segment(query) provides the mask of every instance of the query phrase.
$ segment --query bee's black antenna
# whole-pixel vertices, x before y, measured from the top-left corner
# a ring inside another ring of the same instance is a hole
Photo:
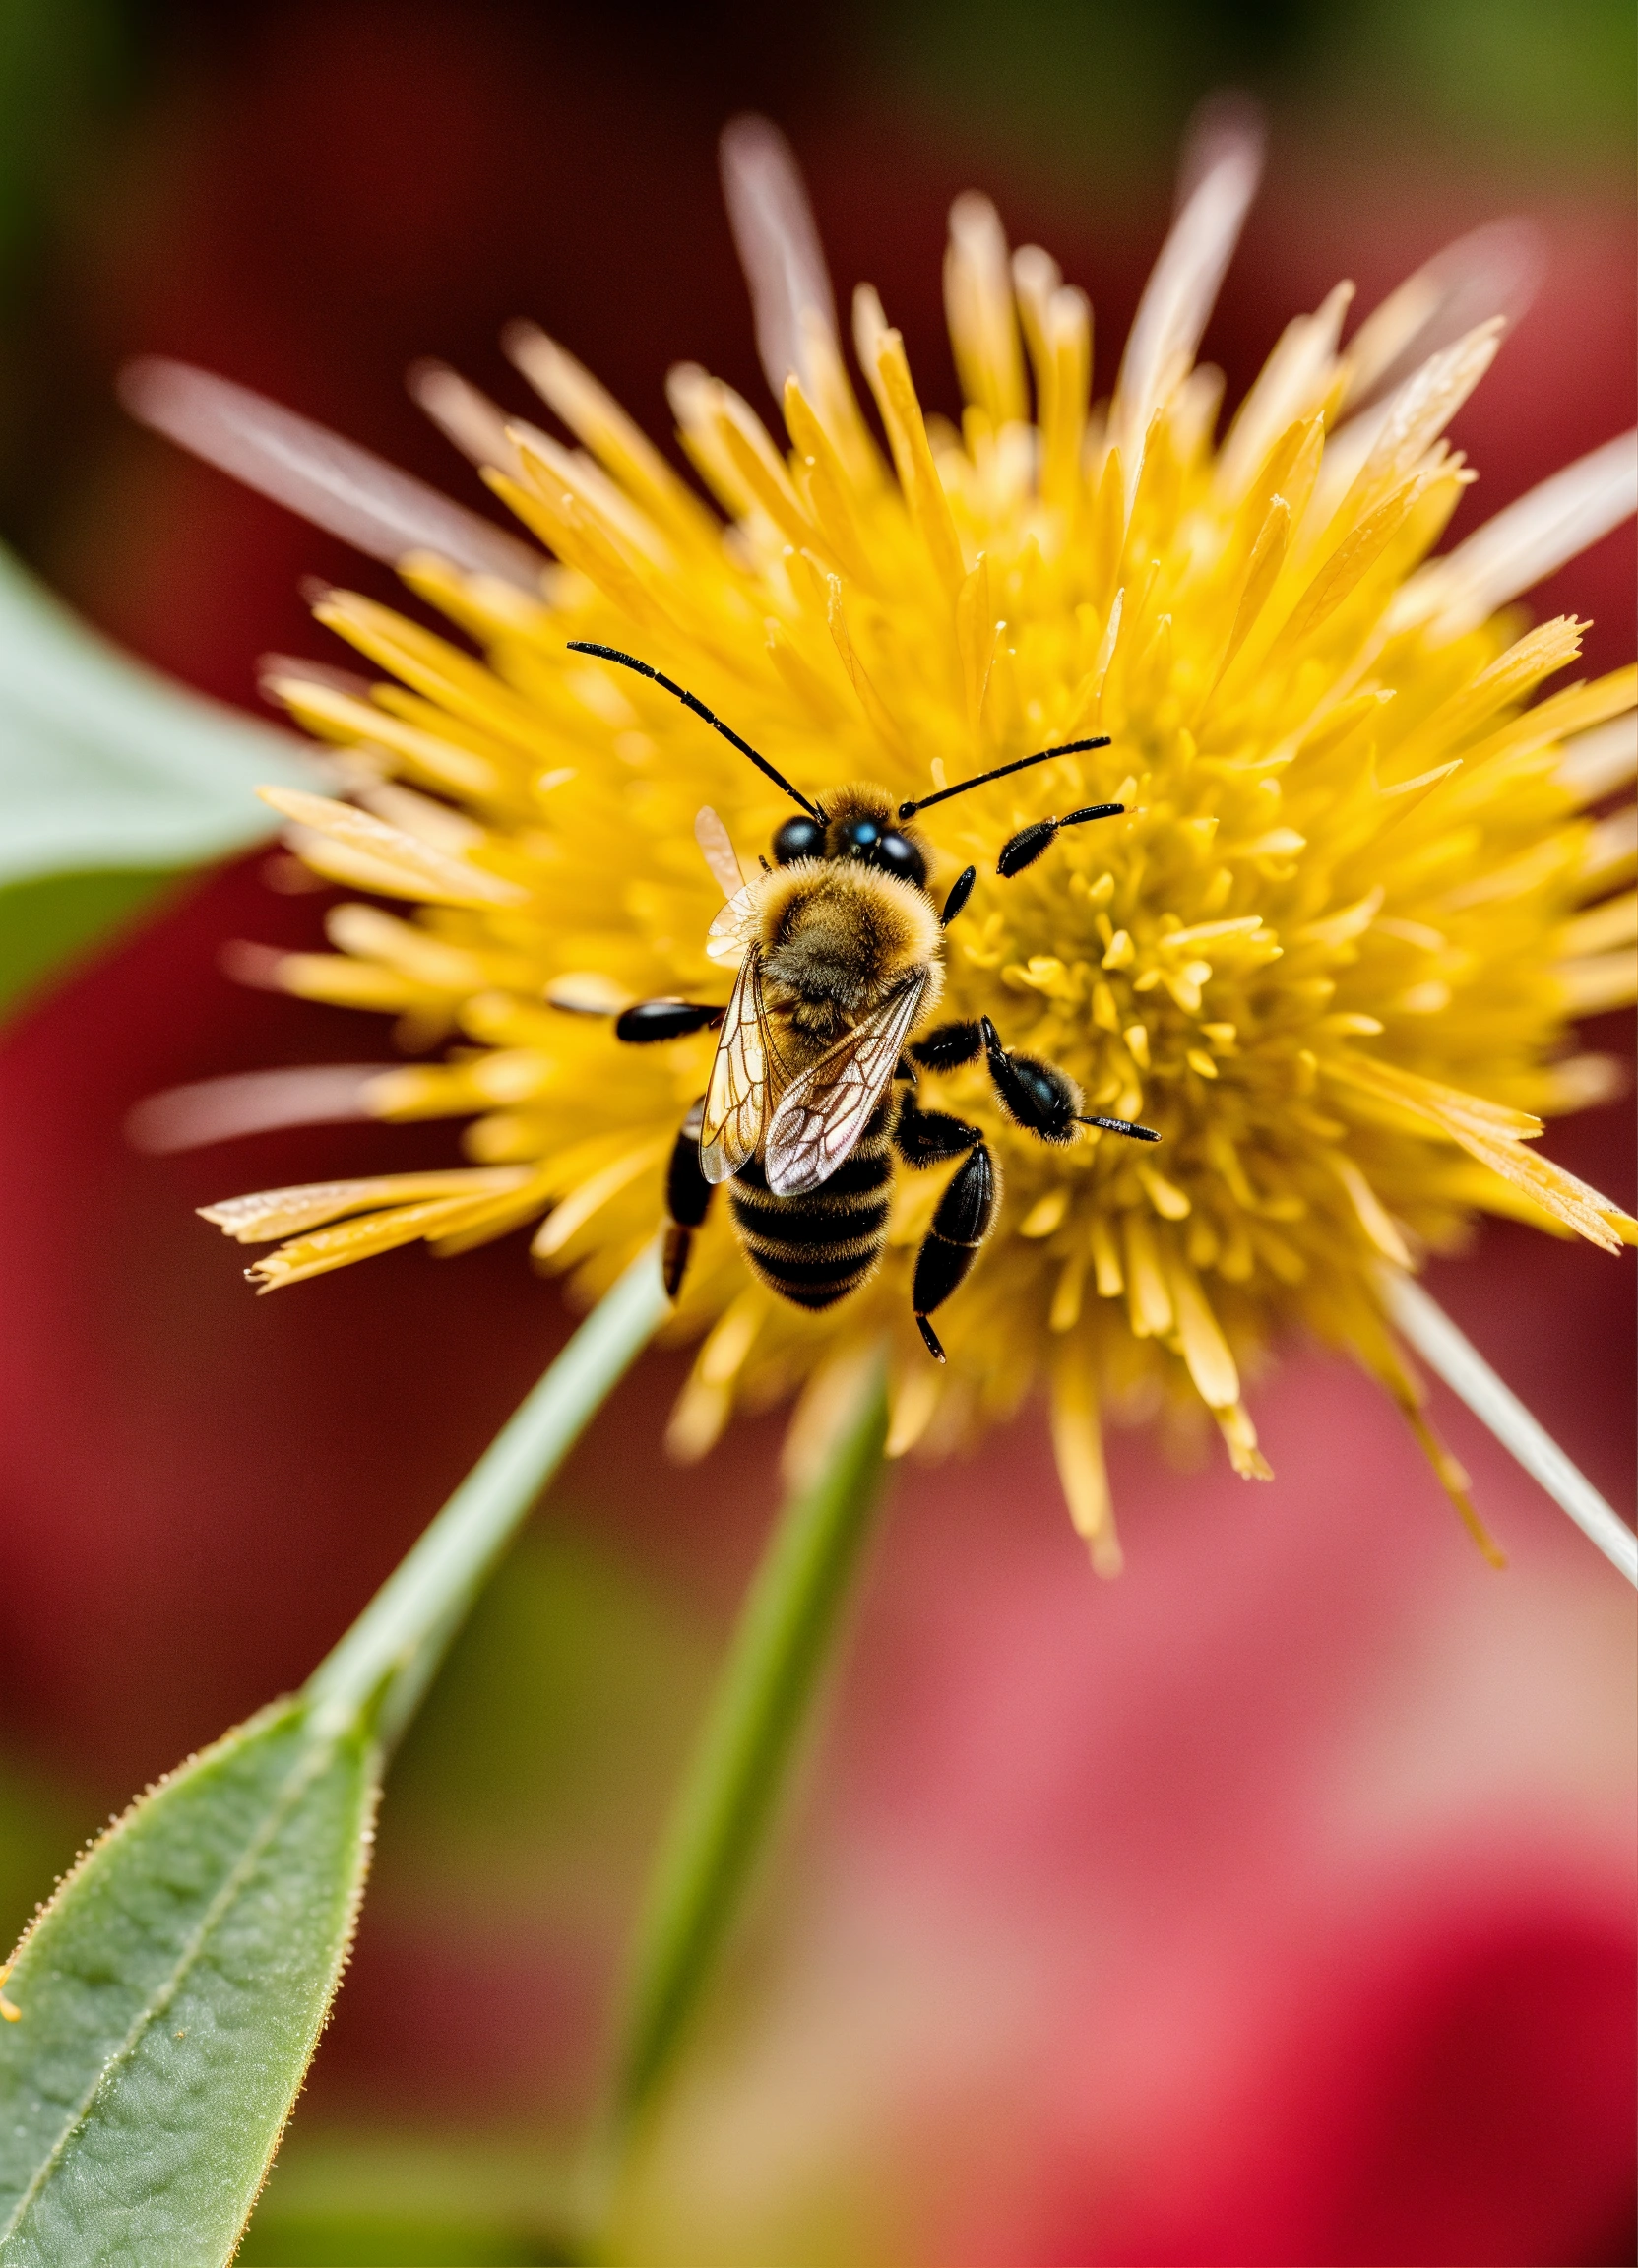
[[[652,680],[670,693],[725,738],[817,823],[826,824],[825,812],[801,794],[773,765],[692,694],[659,671],[633,656],[601,645],[584,642],[570,642],[567,650],[612,661]]]
[[[1110,745],[1109,735],[1051,747],[1002,766],[992,771],[959,783],[918,800],[902,803],[898,809],[898,817],[902,822],[936,804],[1048,759],[1102,748]]]

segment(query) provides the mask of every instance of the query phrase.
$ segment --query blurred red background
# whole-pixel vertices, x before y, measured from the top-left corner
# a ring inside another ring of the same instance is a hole
[[[1140,1437],[1112,1445],[1129,1572],[1097,1586],[1066,1522],[1035,1417],[960,1467],[905,1470],[803,1813],[633,2208],[633,2239],[657,2259],[1612,2262],[1633,2257],[1634,1614],[1620,1582],[1458,1409],[1438,1412],[1514,1564],[1498,1579],[1474,1554],[1394,1418],[1360,1379],[1297,1349],[1255,1405],[1279,1482],[1171,1472]],[[5,445],[13,537],[98,626],[190,683],[247,704],[261,651],[325,652],[296,593],[308,573],[388,594],[387,574],[119,420],[111,375],[135,351],[175,353],[255,386],[482,503],[401,391],[404,366],[430,351],[520,403],[494,340],[509,315],[536,315],[661,434],[664,368],[686,354],[765,402],[715,179],[715,132],[744,102],[770,107],[797,142],[840,288],[875,282],[932,405],[954,408],[938,275],[949,198],[976,181],[1095,297],[1102,391],[1166,218],[1161,133],[1080,166],[1000,100],[981,132],[884,43],[721,8],[692,27],[663,13],[346,3],[143,13],[28,281]],[[456,1159],[449,1129],[336,1127],[156,1162],[124,1147],[122,1114],[157,1087],[244,1067],[385,1054],[387,1035],[351,1016],[234,989],[215,970],[223,939],[316,942],[327,895],[277,895],[258,856],[198,882],[9,1027],[0,1095],[7,1263],[0,1312],[10,1639],[0,1664],[0,1733],[46,1871],[14,1887],[20,1912],[101,1810],[308,1670],[447,1493],[569,1327],[515,1240],[446,1266],[414,1249],[260,1302],[191,1207],[242,1188]],[[654,1731],[631,1837],[579,1905],[528,1885],[573,1865],[530,1819],[531,1785],[499,1784],[464,1872],[436,1816],[487,1735],[472,1698],[488,1674],[474,1634],[390,1790],[377,1891],[290,2147],[418,2135],[450,2153],[556,2148],[590,2100],[618,1941],[678,1734]],[[1278,78],[1271,173],[1206,342],[1237,397],[1286,320],[1351,274],[1365,307],[1444,240],[1505,209],[1537,216],[1549,252],[1542,294],[1455,432],[1481,473],[1458,530],[1633,420],[1633,226],[1623,159],[1461,140],[1387,104],[1352,109],[1321,76]],[[654,1358],[616,1396],[536,1524],[664,1604],[693,1697],[776,1498],[777,1423],[743,1423],[699,1471],[666,1472],[654,1445],[678,1366]],[[1499,1226],[1432,1288],[1603,1490],[1631,1503],[1632,1268]],[[1533,610],[1590,613],[1594,669],[1630,657],[1634,554],[1623,531],[1537,593]],[[1552,1152],[1624,1204],[1633,1202],[1632,1115],[1625,1102],[1555,1128]],[[413,2256],[544,2259],[546,2207],[479,2200],[489,2249]],[[280,2174],[260,2259],[388,2255],[303,2251],[301,2191],[279,2228]]]

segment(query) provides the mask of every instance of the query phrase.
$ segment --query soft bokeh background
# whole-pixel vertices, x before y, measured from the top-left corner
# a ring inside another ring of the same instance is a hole
[[[961,1467],[905,1470],[803,1794],[627,2213],[627,2255],[657,2262],[1621,2262],[1633,2258],[1635,1627],[1631,1593],[1457,1409],[1439,1410],[1513,1564],[1498,1578],[1474,1553],[1391,1412],[1351,1372],[1297,1349],[1255,1405],[1278,1483],[1169,1470],[1140,1436],[1112,1443],[1128,1573],[1101,1586],[1068,1529],[1036,1417]],[[93,622],[188,682],[248,706],[261,651],[324,652],[297,594],[311,572],[387,593],[391,578],[122,420],[112,375],[137,350],[178,353],[258,387],[481,501],[401,391],[410,358],[435,351],[522,407],[494,339],[506,317],[536,316],[662,434],[665,365],[695,356],[765,403],[715,178],[715,133],[736,108],[768,109],[798,145],[840,286],[877,283],[932,405],[954,406],[938,297],[944,209],[975,183],[1095,297],[1102,392],[1166,213],[1174,137],[1198,95],[1225,81],[1256,88],[1274,115],[1271,171],[1206,344],[1237,396],[1285,321],[1348,273],[1367,305],[1445,239],[1503,211],[1532,213],[1549,247],[1542,294],[1455,433],[1483,474],[1461,526],[1633,420],[1633,13],[1625,1],[1008,0],[815,9],[495,6],[479,0],[0,0],[0,531]],[[568,1327],[515,1240],[449,1265],[413,1249],[261,1302],[190,1207],[243,1187],[456,1159],[447,1128],[319,1129],[158,1162],[124,1147],[121,1116],[146,1092],[224,1070],[383,1052],[364,1020],[231,988],[214,966],[224,938],[316,941],[326,895],[279,893],[262,856],[188,880],[0,1035],[0,1373],[6,1642],[0,1653],[0,1936],[7,1936],[110,1806],[311,1667],[470,1463]],[[354,1966],[244,2257],[262,2262],[551,2260],[641,1867],[777,1489],[778,1424],[743,1424],[702,1469],[672,1474],[655,1446],[677,1367],[653,1360],[621,1391],[484,1603],[395,1771]],[[1433,1287],[1605,1491],[1631,1503],[1632,1265],[1498,1227]],[[1565,571],[1534,603],[1595,615],[1594,665],[1630,657],[1634,560],[1627,531]],[[1626,1102],[1554,1129],[1553,1154],[1631,1204],[1632,1127]]]

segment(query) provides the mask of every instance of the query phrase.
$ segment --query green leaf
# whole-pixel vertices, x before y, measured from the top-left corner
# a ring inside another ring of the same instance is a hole
[[[7,1986],[20,2015],[0,2036],[0,2250],[9,2268],[96,2268],[102,2262],[162,2261],[176,2268],[212,2268],[228,2257],[258,2191],[341,1972],[362,1886],[376,1785],[374,1744],[360,1722],[321,1735],[306,1705],[283,1703],[231,1733],[143,1798],[78,1865],[25,1940]]]
[[[80,1863],[23,1942],[7,1987],[19,2019],[0,2027],[0,2254],[8,2268],[95,2268],[117,2262],[218,2268],[231,2256],[304,2075],[344,1962],[366,1867],[380,1754],[408,1720],[481,1583],[574,1439],[666,1310],[655,1253],[650,1248],[595,1310],[297,1700],[278,1704],[187,1765],[138,1804]]]
[[[872,1529],[872,1516],[880,1491],[888,1420],[885,1366],[875,1360],[817,1479],[783,1510],[751,1588],[657,1862],[635,1955],[616,2084],[615,2148],[653,2101],[704,1990],[777,1813]]]
[[[460,2003],[481,1947],[505,1940],[545,1944],[583,1980],[603,1979],[629,1937],[647,1859],[684,1764],[722,1651],[714,1610],[655,1568],[651,1552],[609,1539],[597,1509],[604,1490],[583,1465],[588,1497],[554,1487],[551,1519],[531,1523],[476,1604],[395,1756],[369,1880],[371,1939],[379,1954],[446,1939],[452,1949],[429,2002],[434,2017]],[[549,2084],[534,2106],[515,2104],[516,2127],[477,2129],[453,2099],[412,2129],[360,2128],[355,2110],[330,2097],[305,2101],[254,2213],[237,2263],[547,2261],[579,2257],[587,2206],[580,2104]]]
[[[272,834],[276,822],[253,791],[260,783],[313,786],[316,772],[297,738],[174,684],[124,654],[84,624],[0,549],[0,1002],[87,943],[178,872],[244,848]]]

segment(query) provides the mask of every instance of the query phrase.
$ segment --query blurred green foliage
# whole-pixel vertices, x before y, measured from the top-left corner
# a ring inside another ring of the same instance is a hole
[[[0,1959],[11,1949],[26,1922],[56,1881],[73,1863],[80,1844],[95,1829],[88,1803],[74,1800],[67,1789],[41,1772],[8,1759],[0,1761]]]
[[[1618,162],[1630,150],[1638,104],[1638,13],[1629,0],[1359,0],[1359,4],[1314,9],[1326,32],[1314,49],[1316,66],[1330,82],[1332,98],[1398,103],[1407,125],[1448,124],[1528,157],[1534,148],[1567,164]]]
[[[0,1008],[190,866],[247,846],[272,833],[272,819],[253,791],[259,782],[308,779],[299,743],[149,670],[92,633],[12,559],[0,550]]]
[[[272,831],[249,792],[255,780],[290,770],[276,735],[157,677],[95,639],[14,562],[0,553],[0,1012],[131,916],[201,860],[254,841]],[[39,309],[60,232],[93,168],[98,134],[139,84],[145,34],[158,12],[130,0],[0,0],[0,491],[23,519],[48,454],[38,447],[40,370],[33,368]]]
[[[665,1808],[700,1719],[720,1652],[720,1634],[662,1585],[557,1508],[522,1540],[478,1602],[392,1767],[364,1928],[445,1936],[455,1950],[439,1990],[458,1989],[459,1941],[526,1930],[589,1973],[611,1981]],[[307,2105],[276,2167],[240,2256],[244,2263],[544,2262],[566,2259],[575,2133],[543,2131],[532,2136],[358,2131],[325,2117],[322,2098]]]
[[[1156,173],[1170,171],[1179,125],[1205,94],[1226,84],[1267,86],[1292,70],[1319,11],[1300,0],[1265,0],[1265,5],[1229,5],[1227,0],[1151,0],[1140,8],[1120,0],[898,0],[896,5],[866,10],[859,27],[875,70],[891,81],[898,98],[946,119],[978,147],[1000,148],[1047,170],[1097,181],[1101,195],[1150,197]]]
[[[9,537],[28,537],[49,527],[61,493],[61,451],[90,389],[106,387],[74,337],[78,311],[61,299],[63,280],[72,270],[72,245],[103,168],[109,127],[141,94],[152,10],[141,0],[0,0],[0,524]]]
[[[131,919],[156,900],[167,883],[181,878],[162,870],[100,871],[47,876],[0,890],[0,1014],[30,994],[51,972]]]
[[[71,182],[98,114],[127,88],[136,47],[137,12],[126,0],[0,0],[0,305],[10,299],[40,255],[60,197]]]
[[[1628,0],[899,0],[862,11],[855,22],[867,72],[887,78],[900,100],[946,119],[968,139],[1054,172],[1097,181],[1101,196],[1151,195],[1155,174],[1170,170],[1177,132],[1198,100],[1223,86],[1249,88],[1270,103],[1285,140],[1409,141],[1455,133],[1467,146],[1460,155],[1577,169],[1622,162],[1631,151],[1638,94],[1638,13]]]
[[[240,2268],[367,2268],[378,2263],[412,2268],[485,2268],[491,2263],[556,2264],[576,2256],[565,2236],[567,2174],[527,2139],[405,2137],[314,2133],[306,2114],[292,2132],[237,2257]]]
[[[393,1763],[391,1810],[384,1817],[372,1905],[377,1912],[451,1896],[465,1907],[476,1899],[492,1914],[551,1915],[618,1943],[658,1823],[698,1720],[718,1651],[711,1637],[650,1577],[581,1533],[555,1507],[550,1522],[525,1537],[475,1606],[430,1696]]]

